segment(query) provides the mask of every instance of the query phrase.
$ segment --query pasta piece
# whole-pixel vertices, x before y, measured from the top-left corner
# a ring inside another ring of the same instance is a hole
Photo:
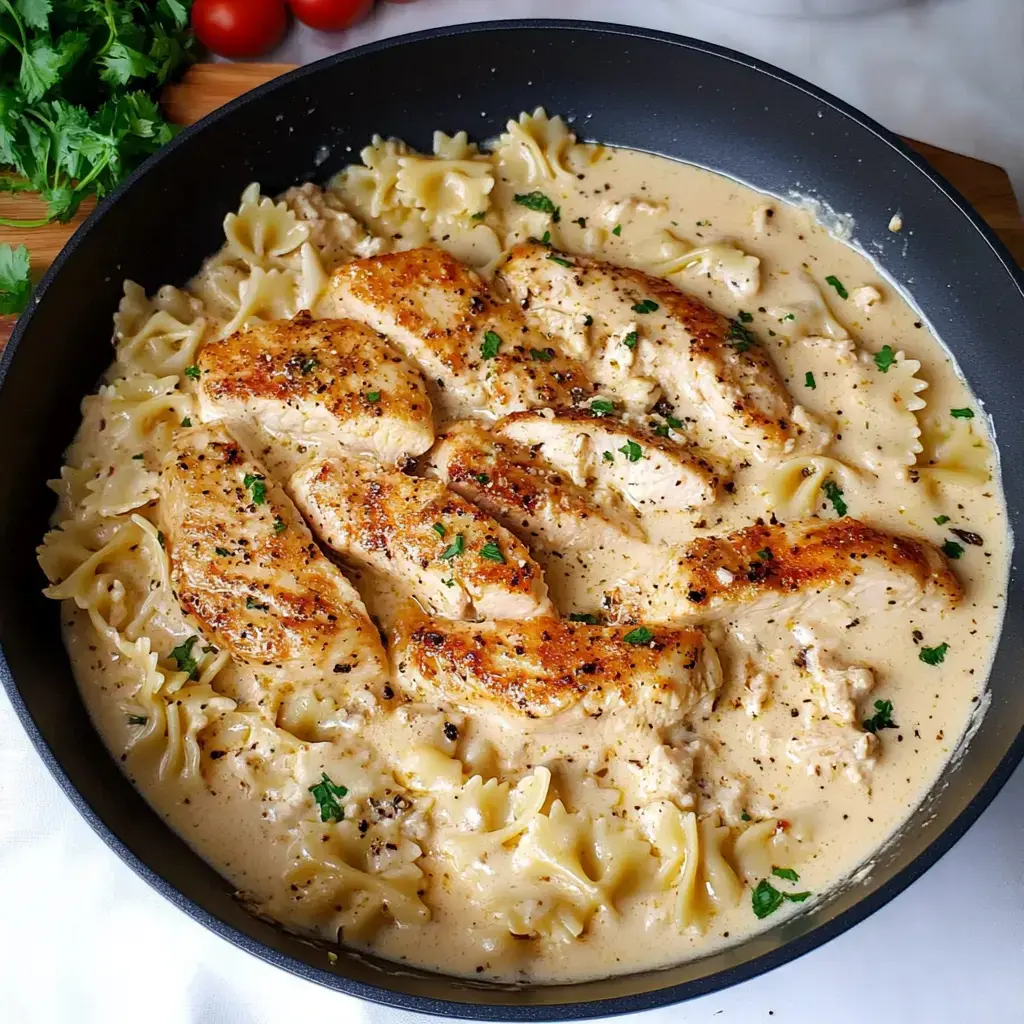
[[[324,267],[330,269],[347,259],[373,256],[385,250],[387,244],[385,239],[375,237],[346,209],[343,198],[335,191],[307,182],[299,186],[294,186],[283,194],[282,201],[301,224],[308,227],[309,241],[315,248]]]
[[[577,140],[560,116],[548,117],[543,108],[538,106],[532,114],[522,113],[518,120],[508,120],[505,133],[499,136],[494,152],[499,165],[506,167],[528,184],[541,184],[572,178],[576,172],[569,163],[569,153]]]
[[[785,824],[774,817],[751,824],[737,836],[733,845],[732,859],[740,876],[749,884],[754,884],[757,880],[771,877],[773,867],[790,867],[802,857],[799,840]]]
[[[732,834],[730,829],[726,826],[717,825],[713,819],[705,818],[699,825],[699,830],[704,882],[709,896],[716,905],[727,908],[735,906],[741,898],[743,885],[726,857],[726,851],[731,842]]]
[[[704,930],[707,917],[706,894],[701,885],[700,856],[700,842],[696,815],[691,811],[683,811],[669,801],[660,801],[644,808],[640,814],[645,831],[659,860],[656,884],[658,888],[673,891],[673,916],[679,932],[688,929]]]
[[[910,474],[912,480],[922,480],[931,487],[946,486],[967,489],[983,486],[991,480],[990,453],[987,442],[975,432],[970,419],[951,419],[946,422],[930,419],[925,421],[922,430],[922,450]]]
[[[823,488],[830,481],[834,483],[847,495],[854,493],[860,474],[855,468],[835,458],[819,455],[802,455],[782,462],[763,474],[763,487],[768,509],[788,518],[806,516],[829,507]]]
[[[430,224],[450,224],[486,210],[489,202],[488,197],[494,185],[493,170],[490,161],[477,159],[449,160],[432,157],[405,156],[400,158],[395,187],[396,198],[403,205],[417,210],[424,221]]]
[[[310,232],[308,225],[300,222],[285,202],[276,203],[266,196],[261,196],[259,183],[252,183],[243,191],[239,211],[226,216],[223,224],[227,253],[253,267],[268,269],[278,264],[281,258],[292,252],[309,240]]]
[[[750,298],[758,293],[761,283],[759,258],[748,254],[736,246],[728,243],[720,242],[696,246],[678,238],[670,231],[664,231],[660,251],[661,259],[651,267],[659,276],[678,279],[677,283],[686,283],[689,277],[700,275],[725,286],[736,298]]]

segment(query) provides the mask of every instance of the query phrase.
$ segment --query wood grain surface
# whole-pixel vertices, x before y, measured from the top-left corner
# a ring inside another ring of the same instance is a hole
[[[908,143],[957,187],[1004,242],[1019,264],[1024,265],[1024,223],[1008,177],[1003,169],[995,165],[907,138]],[[162,101],[167,118],[180,125],[191,124],[241,94],[291,69],[291,64],[242,64],[205,63],[191,67],[181,81],[167,88]],[[52,224],[33,229],[18,229],[0,226],[0,242],[27,245],[31,251],[33,276],[38,279],[96,204],[89,200],[69,224]],[[19,193],[0,196],[0,218],[25,219],[39,217],[44,211],[38,200],[30,194]],[[0,316],[0,347],[5,342],[16,318]]]

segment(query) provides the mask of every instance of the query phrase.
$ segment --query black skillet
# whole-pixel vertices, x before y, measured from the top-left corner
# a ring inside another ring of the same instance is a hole
[[[1024,441],[1014,343],[1024,321],[1024,282],[1010,255],[955,190],[889,132],[834,98],[765,64],[706,43],[647,30],[586,23],[532,21],[458,26],[376,43],[309,65],[255,90],[185,131],[106,200],[66,246],[37,290],[34,308],[22,317],[0,363],[0,541],[6,562],[0,578],[0,635],[4,684],[30,737],[60,785],[100,836],[150,884],[205,926],[270,963],[327,986],[370,1000],[419,1011],[490,1020],[574,1019],[642,1010],[718,990],[793,959],[854,925],[893,898],[949,849],[992,800],[1024,753],[1024,680],[1020,581],[1010,583],[1009,611],[991,681],[992,705],[963,758],[950,768],[868,875],[805,913],[725,951],[677,967],[570,986],[512,990],[479,986],[342,953],[332,967],[325,952],[250,916],[233,897],[232,888],[171,832],[128,784],[92,729],[77,693],[59,634],[57,606],[39,596],[44,582],[33,556],[54,501],[44,482],[54,476],[79,420],[79,404],[110,360],[111,318],[127,275],[151,290],[166,282],[183,282],[222,241],[220,223],[246,184],[256,179],[270,195],[304,179],[322,179],[349,162],[375,131],[428,149],[433,129],[466,130],[479,140],[495,136],[509,117],[539,105],[572,117],[581,136],[691,161],[784,197],[793,188],[816,194],[855,219],[857,240],[897,282],[911,282],[916,302],[962,365],[971,386],[993,418],[1004,459],[1011,460]],[[1005,482],[1011,524],[1018,530],[1024,502],[1024,475],[1010,473]],[[897,208],[911,234],[892,235],[886,225]]]

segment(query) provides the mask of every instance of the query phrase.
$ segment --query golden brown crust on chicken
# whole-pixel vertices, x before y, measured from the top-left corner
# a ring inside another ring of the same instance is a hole
[[[579,403],[595,391],[583,368],[528,326],[518,306],[496,300],[479,276],[442,249],[421,248],[354,261],[340,266],[332,276],[325,308],[334,308],[362,320],[388,336],[428,376],[436,402],[447,415],[462,415],[472,410],[488,410],[497,415],[519,409]],[[485,358],[481,350],[491,334],[499,340],[496,353]]]
[[[164,463],[160,483],[160,512],[175,594],[183,610],[196,619],[204,636],[241,661],[258,668],[287,668],[291,680],[303,676],[342,682],[348,687],[373,685],[387,678],[387,662],[377,633],[355,589],[320,551],[293,503],[223,428],[200,428],[180,434]]]
[[[923,600],[954,605],[962,598],[960,586],[942,554],[927,542],[879,530],[850,517],[834,520],[806,519],[786,525],[757,524],[723,537],[700,537],[678,550],[673,561],[656,575],[648,574],[627,582],[609,596],[614,615],[621,621],[690,621],[721,616],[742,608],[783,609],[824,594],[837,599],[856,598],[867,601],[866,610],[878,611]]]
[[[526,242],[513,248],[498,274],[524,308],[531,323],[557,337],[579,316],[586,316],[594,325],[588,329],[606,357],[608,346],[622,347],[617,332],[633,329],[632,352],[620,355],[634,375],[648,375],[657,379],[673,403],[682,398],[733,444],[761,454],[779,453],[794,434],[791,420],[792,402],[768,354],[749,331],[723,317],[667,281],[644,272],[577,255],[553,254],[549,248]],[[636,306],[653,303],[653,309],[638,314]]]
[[[437,480],[417,478],[385,469],[366,458],[348,457],[317,462],[296,472],[290,480],[289,490],[322,541],[345,558],[390,575],[436,613],[455,618],[525,618],[551,612],[543,574],[525,546],[488,515]]]
[[[620,704],[663,726],[718,689],[720,672],[716,654],[701,630],[672,627],[643,628],[591,626],[555,618],[538,618],[526,622],[502,621],[473,624],[434,619],[410,612],[399,622],[393,647],[398,680],[413,695],[471,707],[490,704],[528,718],[550,718],[579,704],[584,713],[597,716]]]
[[[434,440],[431,404],[420,372],[379,334],[354,320],[314,319],[302,312],[294,318],[256,324],[205,346],[198,357],[200,409],[205,422],[252,423],[273,435],[376,455],[389,464],[424,452]]]
[[[586,491],[574,484],[567,473],[548,464],[535,452],[518,443],[492,433],[471,420],[453,425],[441,436],[427,457],[427,466],[456,491],[494,517],[527,544],[551,551],[597,547],[643,536],[634,519],[612,513],[592,501]]]

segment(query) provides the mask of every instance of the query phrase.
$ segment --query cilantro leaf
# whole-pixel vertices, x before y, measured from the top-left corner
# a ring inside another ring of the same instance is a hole
[[[339,802],[347,796],[348,792],[347,787],[334,783],[327,774],[323,771],[321,781],[311,786],[309,790],[318,806],[321,822],[332,820],[336,822],[342,821],[344,817],[344,810]]]
[[[181,644],[171,650],[170,656],[175,662],[179,671],[187,672],[191,680],[199,679],[198,662],[192,655],[192,649],[200,638],[194,634]]]
[[[487,541],[480,550],[481,557],[487,560],[501,564],[505,564],[506,560],[498,544],[492,541]]]
[[[568,260],[553,253],[551,253],[546,257],[550,260],[566,268],[571,268],[575,265]]]
[[[480,352],[483,359],[491,359],[497,356],[500,347],[502,343],[502,338],[495,332],[489,330],[485,332],[484,341],[481,346]]]
[[[849,295],[847,290],[841,281],[835,275],[828,275],[825,279],[827,284],[834,288],[841,299],[848,299]]]
[[[440,557],[445,560],[450,561],[463,553],[464,547],[464,538],[461,533],[455,536],[453,541],[442,553]]]
[[[812,390],[816,390],[816,381],[813,372],[807,371],[805,374],[805,387]]]
[[[848,507],[843,498],[843,492],[833,480],[827,479],[822,483],[821,488],[827,498],[831,503],[838,516],[846,516],[848,512]]]
[[[600,625],[600,619],[595,615],[591,613],[570,613],[569,617],[569,621],[591,625]]]
[[[638,314],[648,314],[656,311],[660,308],[658,303],[649,299],[645,299],[631,306],[632,311]]]
[[[766,880],[762,879],[752,892],[752,908],[755,915],[758,919],[763,919],[776,911],[781,905],[785,897]]]
[[[962,408],[950,409],[950,413],[953,418],[966,419],[973,419],[975,415],[973,409],[969,408]]]
[[[628,349],[633,350],[637,347],[638,341],[638,334],[635,330],[629,332],[623,339],[623,343]]]
[[[895,354],[891,346],[885,345],[874,357],[874,361],[876,366],[880,372],[885,373],[895,364]]]
[[[745,352],[757,343],[756,335],[738,320],[731,320],[727,336],[727,343],[738,352]]]
[[[929,665],[933,666],[943,663],[946,654],[949,649],[949,644],[944,642],[936,647],[924,647],[920,649],[919,656],[919,660]]]
[[[641,646],[649,644],[654,637],[653,631],[643,625],[630,631],[623,637],[623,641],[634,646]]]
[[[799,875],[794,869],[788,868],[782,868],[772,865],[772,875],[789,881],[795,882],[799,881]]]
[[[5,243],[0,246],[0,314],[11,314],[20,313],[25,307],[31,294],[30,261],[28,252],[23,244],[13,249],[9,244]]]
[[[867,732],[876,733],[879,729],[890,728],[898,728],[892,719],[893,705],[891,701],[885,700],[876,700],[874,704],[875,714],[862,722],[863,727]]]
[[[591,402],[590,409],[597,416],[602,417],[613,414],[615,410],[615,406],[612,401],[604,399],[596,399]]]
[[[113,86],[125,86],[132,78],[144,78],[156,72],[156,65],[144,54],[128,46],[122,42],[115,42],[99,61],[104,68],[100,76],[102,80]]]
[[[530,355],[532,359],[543,362],[549,362],[553,359],[555,354],[553,350],[549,348],[545,349],[530,348]]]
[[[560,208],[546,195],[538,191],[525,194],[514,194],[515,203],[533,211],[545,213],[552,216],[552,220],[556,223],[560,220]]]
[[[624,454],[629,462],[638,462],[643,456],[643,449],[638,443],[632,440],[628,440],[618,451]]]
[[[443,539],[446,533],[446,528],[442,523],[438,522],[433,524],[431,528],[439,537]]]
[[[262,475],[250,474],[246,474],[243,479],[243,484],[244,488],[250,491],[253,505],[258,506],[265,504],[266,500],[266,488],[265,479]]]
[[[965,550],[963,546],[953,541],[948,540],[942,545],[941,549],[944,555],[953,560],[959,560],[963,555]]]
[[[934,518],[935,523],[939,525],[943,525],[951,520],[948,515],[940,515]]]

